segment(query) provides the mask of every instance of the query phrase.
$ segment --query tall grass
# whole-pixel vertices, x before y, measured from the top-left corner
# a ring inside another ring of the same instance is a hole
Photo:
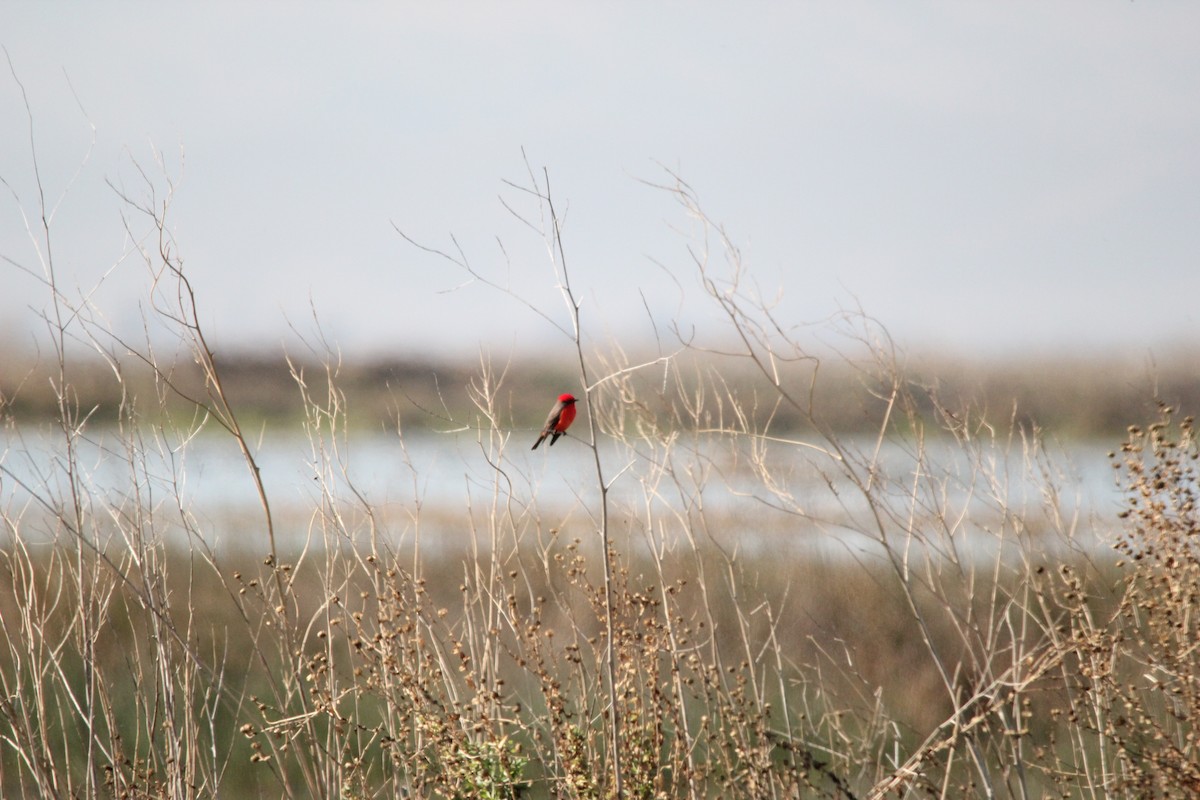
[[[512,208],[547,243],[549,273],[565,296],[562,346],[574,352],[584,417],[548,458],[588,457],[590,475],[566,505],[542,498],[526,435],[534,420],[513,420],[503,399],[509,377],[484,358],[467,394],[470,412],[446,411],[474,437],[473,475],[454,507],[429,507],[419,490],[423,464],[408,460],[415,487],[400,508],[383,509],[356,486],[340,360],[324,348],[322,364],[290,362],[313,489],[309,506],[282,519],[200,319],[199,302],[167,223],[172,191],[147,178],[145,199],[126,198],[148,279],[147,328],[172,331],[176,347],[117,339],[99,311],[58,286],[48,214],[32,214],[46,289],[56,417],[49,454],[7,404],[0,598],[0,786],[6,796],[183,798],[200,796],[558,798],[1190,796],[1199,786],[1192,721],[1197,711],[1194,427],[1165,410],[1152,427],[1132,429],[1115,466],[1129,493],[1121,536],[1111,554],[1071,502],[1037,428],[1008,414],[996,418],[911,379],[884,329],[857,312],[831,324],[847,344],[836,357],[819,352],[753,293],[739,251],[680,180],[662,187],[697,225],[685,270],[730,333],[718,353],[682,336],[635,364],[616,338],[593,348],[546,177],[531,173]],[[228,438],[261,507],[222,546],[188,501],[192,443],[211,433]],[[78,399],[74,344],[105,360],[119,389],[116,411],[102,426]],[[871,436],[846,436],[824,416],[827,372],[856,375]],[[126,376],[137,369],[153,376],[151,397],[134,396]],[[115,486],[98,480],[92,452],[126,476]],[[200,365],[201,383],[179,381],[181,363]],[[479,277],[462,254],[440,254]]]

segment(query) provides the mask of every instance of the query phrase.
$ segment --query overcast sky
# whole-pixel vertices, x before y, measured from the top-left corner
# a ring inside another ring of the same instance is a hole
[[[859,304],[907,347],[993,353],[1153,348],[1200,341],[1200,3],[1090,1],[1046,3],[203,3],[3,3],[0,38],[13,68],[0,68],[0,326],[9,341],[32,342],[47,299],[39,259],[24,226],[40,216],[23,88],[32,112],[32,142],[52,219],[52,248],[59,284],[88,293],[118,332],[137,331],[144,308],[147,270],[129,252],[122,212],[142,231],[112,186],[146,200],[138,169],[152,177],[160,201],[169,180],[177,183],[169,219],[212,336],[222,342],[277,348],[293,327],[311,333],[314,308],[326,335],[350,355],[565,347],[548,320],[404,241],[395,228],[433,247],[450,248],[453,234],[476,268],[566,325],[543,243],[503,207],[533,208],[507,181],[528,183],[525,162],[548,173],[565,225],[568,262],[590,332],[637,348],[671,317],[708,327],[687,256],[696,231],[667,192],[648,186],[679,174],[740,248],[750,275],[767,294],[780,291],[779,318],[797,326]]]

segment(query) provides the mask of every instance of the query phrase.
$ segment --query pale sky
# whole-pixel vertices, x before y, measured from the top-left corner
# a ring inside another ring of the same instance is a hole
[[[393,226],[428,245],[450,249],[452,233],[477,268],[566,325],[542,242],[505,210],[501,201],[531,209],[505,181],[526,182],[525,162],[547,170],[566,222],[566,252],[589,332],[637,348],[670,318],[721,330],[703,311],[687,253],[695,231],[669,194],[646,185],[676,170],[740,248],[750,276],[766,294],[782,293],[776,313],[799,326],[859,304],[907,347],[990,353],[1133,350],[1200,342],[1200,5],[1195,2],[1054,2],[1050,3],[563,3],[100,3],[10,2],[0,5],[0,39],[17,77],[0,67],[0,224],[0,333],[11,341],[32,342],[47,293],[26,271],[43,271],[21,217],[39,218],[27,118],[17,78],[32,109],[34,146],[47,201],[53,207],[52,250],[60,284],[79,293],[102,281],[93,302],[123,335],[141,328],[147,271],[129,251],[115,185],[144,200],[137,165],[166,187],[157,152],[177,187],[169,218],[212,337],[241,346],[277,348],[294,327],[311,333],[313,308],[327,336],[347,354],[471,354],[483,349],[552,351],[568,345],[544,318],[403,241]]]

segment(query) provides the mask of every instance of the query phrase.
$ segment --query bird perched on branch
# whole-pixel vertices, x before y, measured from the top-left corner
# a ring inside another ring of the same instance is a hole
[[[567,392],[558,397],[557,401],[552,408],[539,437],[531,449],[536,449],[550,435],[550,445],[553,445],[559,436],[563,435],[574,420],[576,415],[576,398]]]

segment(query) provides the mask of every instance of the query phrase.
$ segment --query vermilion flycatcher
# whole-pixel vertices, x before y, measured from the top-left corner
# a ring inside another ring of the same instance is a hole
[[[574,420],[576,415],[576,398],[568,393],[561,394],[551,410],[541,434],[531,449],[536,449],[549,435],[551,447],[559,436],[563,435]]]

